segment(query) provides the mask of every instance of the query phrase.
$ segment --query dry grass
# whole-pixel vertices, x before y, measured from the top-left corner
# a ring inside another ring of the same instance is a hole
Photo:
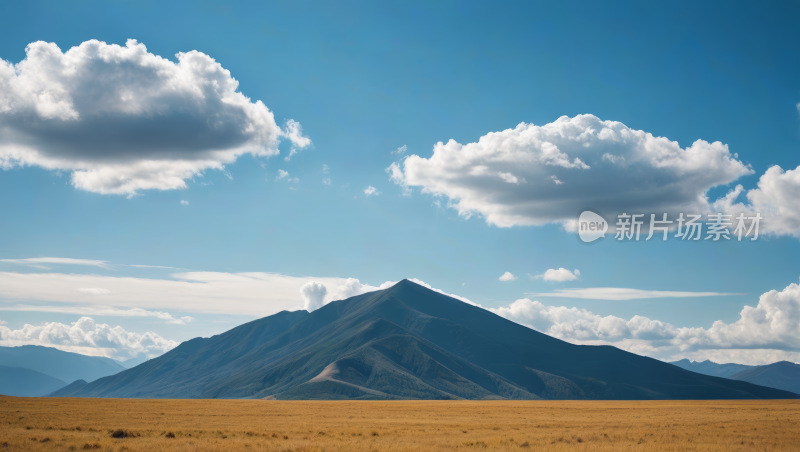
[[[800,401],[656,401],[638,402],[574,401],[395,401],[391,402],[220,400],[43,399],[0,397],[0,452],[32,450],[63,451],[180,451],[184,450],[355,451],[501,450],[530,451],[781,451],[800,450]]]

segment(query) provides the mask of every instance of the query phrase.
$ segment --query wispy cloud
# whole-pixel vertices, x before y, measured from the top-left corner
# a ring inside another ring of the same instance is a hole
[[[586,288],[582,289],[559,289],[552,292],[544,293],[527,293],[526,295],[542,297],[572,298],[579,299],[612,300],[631,300],[636,299],[669,298],[706,297],[717,296],[740,295],[746,295],[742,293],[702,292],[670,291],[645,290],[625,288]]]
[[[0,305],[0,311],[31,312],[46,312],[87,316],[133,317],[152,317],[167,321],[165,323],[181,325],[191,322],[194,318],[186,316],[177,318],[166,312],[158,311],[151,311],[139,308],[124,309],[108,306],[66,306],[44,305],[34,305],[18,304],[11,306],[4,306]]]
[[[381,194],[376,188],[372,186],[368,186],[364,191],[365,195],[368,196],[374,195],[376,196]]]
[[[111,293],[109,290],[102,288],[80,288],[79,287],[78,292],[91,295],[107,295]]]
[[[64,258],[52,257],[41,257],[39,258],[9,259],[0,259],[1,262],[23,265],[30,267],[49,270],[50,268],[43,264],[60,265],[71,265],[94,266],[110,270],[114,270],[107,261],[83,259]]]
[[[132,265],[126,265],[130,267],[141,268],[152,268],[169,269],[173,269],[174,267],[165,266],[147,265],[136,265],[130,264]]]

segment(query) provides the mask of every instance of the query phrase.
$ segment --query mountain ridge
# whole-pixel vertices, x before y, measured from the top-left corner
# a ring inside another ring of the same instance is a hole
[[[333,302],[310,313],[303,311],[284,311],[240,326],[212,338],[196,338],[183,343],[171,351],[133,368],[73,389],[69,395],[95,397],[333,399],[343,398],[468,399],[539,399],[546,398],[569,399],[782,398],[795,397],[791,393],[742,382],[701,375],[650,358],[638,356],[609,346],[586,346],[570,344],[515,323],[487,311],[423,287],[406,279],[389,288]],[[53,396],[67,396],[66,392],[56,391]]]

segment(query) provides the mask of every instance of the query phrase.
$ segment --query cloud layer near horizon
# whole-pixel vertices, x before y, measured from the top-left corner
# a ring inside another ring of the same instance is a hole
[[[474,143],[460,144],[453,140],[437,143],[430,158],[412,155],[386,169],[392,181],[407,190],[419,186],[423,193],[449,198],[448,205],[464,216],[480,215],[490,224],[500,227],[525,226],[559,223],[571,230],[580,211],[588,208],[610,215],[626,212],[669,213],[671,218],[678,213],[706,214],[713,211],[734,213],[759,211],[767,214],[762,226],[762,232],[800,236],[800,208],[794,200],[800,195],[800,169],[785,172],[778,166],[771,168],[759,179],[758,188],[746,193],[749,204],[736,203],[736,198],[744,192],[741,186],[735,187],[728,196],[712,201],[707,198],[708,189],[727,185],[754,171],[723,143],[698,140],[684,149],[675,141],[643,131],[632,129],[619,122],[602,120],[589,114],[572,117],[564,116],[551,123],[540,126],[523,123],[514,128],[486,134]]]
[[[201,175],[207,169],[221,169],[245,153],[263,157],[278,155],[278,142],[285,139],[292,143],[292,153],[311,144],[298,122],[289,119],[283,130],[277,125],[272,112],[259,100],[253,102],[238,91],[238,82],[215,59],[197,51],[176,54],[177,63],[148,52],[143,44],[130,39],[124,46],[89,40],[63,53],[56,44],[39,41],[27,45],[25,59],[15,64],[0,59],[0,168],[29,165],[71,172],[72,185],[80,189],[103,194],[134,194],[147,189],[167,190],[185,188],[187,179]]]
[[[172,280],[73,274],[0,272],[0,299],[2,303],[16,302],[3,310],[73,313],[85,315],[132,316],[156,317],[170,323],[184,323],[192,320],[188,316],[177,318],[164,311],[173,310],[191,313],[223,313],[262,317],[284,310],[308,309],[312,311],[332,301],[390,287],[396,282],[388,281],[378,286],[362,283],[358,279],[305,277],[266,273],[187,272],[174,274]],[[486,309],[508,319],[573,343],[613,345],[632,352],[665,360],[711,358],[722,362],[763,363],[780,359],[800,361],[800,286],[792,284],[781,291],[773,290],[762,295],[755,307],[747,306],[742,309],[739,320],[729,325],[719,320],[708,328],[687,328],[637,315],[628,320],[613,316],[600,316],[584,309],[548,305],[528,298],[517,300],[509,305]],[[575,298],[618,299],[712,296],[724,294],[691,292],[665,292],[618,288],[591,288],[544,294]],[[476,306],[466,298],[444,292],[416,279],[410,279],[415,283]],[[49,305],[31,305],[32,301]]]
[[[151,357],[160,355],[179,345],[176,341],[167,340],[157,334],[150,332],[140,334],[127,331],[120,326],[112,327],[106,324],[97,323],[91,317],[83,317],[69,325],[56,322],[51,322],[36,326],[28,324],[17,330],[13,330],[0,324],[0,345],[5,346],[36,345],[53,347],[61,350],[95,356],[103,356],[119,359],[128,359],[143,353]]]

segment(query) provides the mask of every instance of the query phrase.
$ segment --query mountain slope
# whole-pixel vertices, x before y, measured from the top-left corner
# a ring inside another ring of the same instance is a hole
[[[215,337],[191,339],[168,353],[130,369],[71,390],[69,395],[96,397],[333,399],[341,398],[508,399],[619,399],[778,398],[793,397],[790,393],[741,382],[697,374],[672,365],[607,346],[581,346],[570,344],[507,320],[481,308],[467,304],[405,280],[388,289],[333,302],[313,312],[284,312],[251,322]]]
[[[0,366],[0,395],[16,396],[21,397],[37,397],[46,395],[54,391],[67,385],[65,382],[33,370],[23,368],[15,367]]]
[[[781,389],[796,393],[800,393],[800,365],[785,361],[782,361],[771,364],[757,367],[739,372],[730,378],[764,386]]]
[[[54,348],[30,345],[15,347],[0,347],[0,366],[17,367],[33,370],[65,382],[70,382],[80,379],[88,381],[93,381],[99,378],[115,374],[126,369],[109,358],[88,356],[59,350]]]
[[[684,369],[699,373],[706,375],[728,378],[732,378],[733,375],[737,373],[752,369],[759,366],[751,366],[747,365],[730,363],[720,364],[708,360],[700,362],[691,361],[686,359],[669,363]]]

